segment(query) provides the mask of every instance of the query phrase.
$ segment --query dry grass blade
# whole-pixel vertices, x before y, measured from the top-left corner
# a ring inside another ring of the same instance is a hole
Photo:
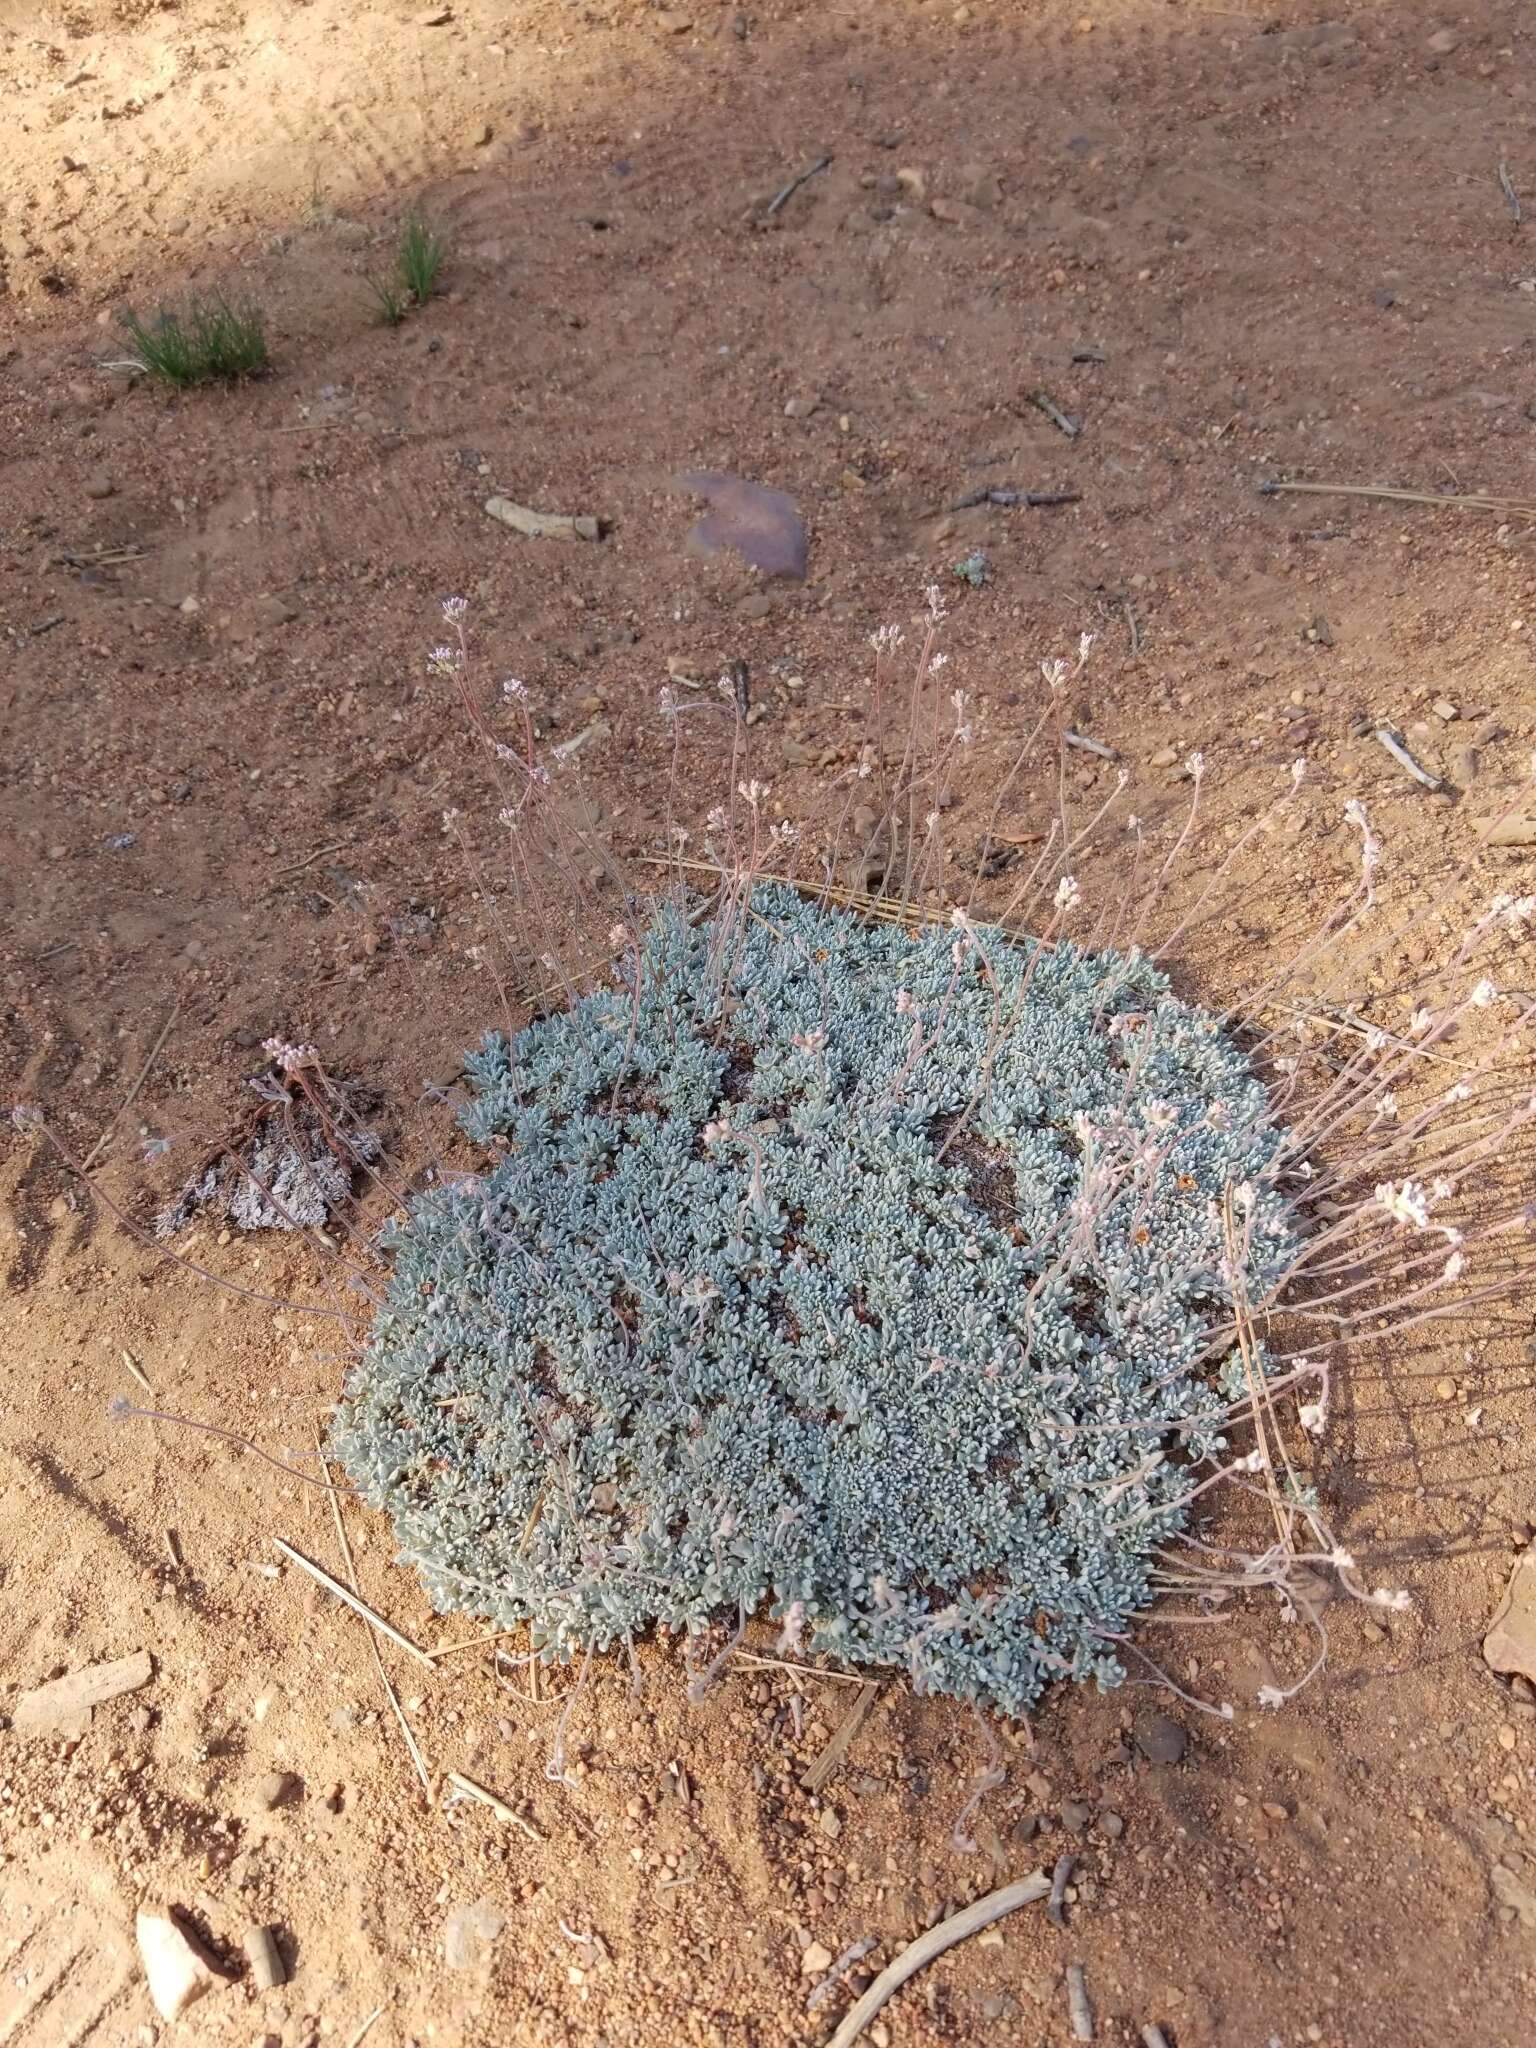
[[[1267,496],[1282,493],[1355,496],[1386,501],[1429,505],[1440,508],[1458,508],[1487,511],[1525,518],[1536,518],[1536,502],[1490,495],[1461,493],[1429,493],[1391,487],[1342,483],[1318,483],[1271,479],[1259,484],[1259,494]]]
[[[1043,1873],[1038,1873],[989,1894],[941,1922],[908,1945],[879,1975],[846,2015],[828,2043],[828,2048],[850,2048],[885,2004],[916,1973],[941,1954],[1016,1909],[1047,1897],[1052,1887]]]
[[[375,1636],[370,1636],[369,1641],[376,1672],[407,1747],[425,1795],[430,1800],[431,1778],[420,1749],[402,1708],[396,1691],[383,1664]],[[360,1595],[358,1575],[337,1492],[331,1487],[328,1463],[324,1455],[321,1436],[317,1426],[315,1433],[316,1449],[322,1475],[328,1487],[328,1497],[339,1547],[353,1592]]]
[[[845,1716],[820,1753],[807,1768],[800,1778],[801,1789],[818,1794],[842,1763],[855,1737],[868,1717],[879,1695],[880,1687],[876,1681],[865,1681]]]
[[[926,906],[897,897],[875,895],[823,881],[804,879],[767,871],[755,872],[754,883],[782,886],[812,900],[830,902],[855,911],[875,921],[903,925],[943,925],[950,922],[951,910],[947,905]],[[666,859],[656,856],[648,857],[650,865],[718,876],[718,870],[710,861],[686,857]],[[1046,835],[1022,832],[1014,839],[999,831],[992,836],[1009,844],[1030,844]],[[1034,936],[1016,927],[998,923],[989,927],[1013,939],[1028,939]]]
[[[459,1772],[451,1771],[446,1774],[446,1782],[457,1791],[489,1807],[499,1820],[516,1828],[532,1841],[543,1843],[547,1838],[529,1822],[487,1788]]]
[[[149,1054],[119,1108],[100,1135],[82,1163],[80,1170],[82,1175],[88,1173],[123,1115],[136,1099],[146,1080],[177,1019],[183,998],[178,994]]]
[[[155,1392],[154,1387],[129,1350],[122,1348],[121,1357],[123,1365],[140,1387],[153,1396]]]
[[[374,2024],[383,2013],[384,2008],[381,2004],[368,2014],[349,2038],[345,2048],[358,2048]]]
[[[316,1580],[380,1633],[413,1656],[430,1670],[436,1670],[431,1657],[415,1643],[396,1629],[341,1582],[283,1540],[273,1538],[274,1545],[282,1555]]]
[[[437,1646],[423,1652],[433,1662],[468,1651],[484,1648],[523,1631],[519,1630],[498,1630],[461,1642]]]
[[[783,1670],[802,1677],[841,1683],[860,1685],[868,1683],[855,1673],[827,1669],[748,1651],[738,1649],[731,1651],[731,1661],[752,1668],[766,1668]]]

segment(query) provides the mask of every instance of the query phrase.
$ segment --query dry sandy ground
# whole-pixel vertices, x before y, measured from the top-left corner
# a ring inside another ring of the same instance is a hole
[[[1155,821],[1182,802],[1163,750],[1202,746],[1211,764],[1213,847],[1272,792],[1296,752],[1314,763],[1299,829],[1238,872],[1253,947],[1308,913],[1348,860],[1344,797],[1369,800],[1405,899],[1470,858],[1483,888],[1530,888],[1530,853],[1476,856],[1477,823],[1514,791],[1536,735],[1535,608],[1526,520],[1345,499],[1260,498],[1269,474],[1521,494],[1532,470],[1536,255],[1496,176],[1536,202],[1530,31],[1520,11],[1273,7],[846,4],[403,4],[0,0],[0,571],[6,1095],[47,1112],[107,1199],[138,1219],[239,1112],[268,1031],[318,1042],[335,1068],[380,1088],[401,1150],[447,1124],[424,1090],[497,1014],[479,902],[441,810],[482,805],[459,720],[423,664],[446,592],[467,594],[487,663],[526,678],[547,729],[592,740],[590,779],[622,854],[652,844],[668,774],[654,703],[670,657],[700,675],[750,662],[765,775],[806,791],[857,747],[867,633],[939,575],[955,592],[949,644],[998,764],[1035,714],[1037,660],[1100,632],[1075,715],[1131,765],[1133,799]],[[1155,1694],[1061,1697],[1005,1741],[1009,1774],[968,1857],[950,1837],[986,1745],[970,1715],[890,1685],[820,1800],[796,1783],[847,1704],[842,1683],[748,1668],[689,1710],[671,1659],[648,1651],[641,1694],[604,1668],[570,1710],[579,1788],[544,1777],[569,1675],[527,1700],[472,1652],[428,1670],[384,1648],[435,1790],[425,1802],[358,1622],[275,1558],[274,1535],[340,1568],[324,1500],[212,1437],[107,1418],[134,1362],[164,1406],[302,1447],[343,1370],[322,1324],[168,1267],[27,1136],[0,1160],[6,1311],[0,1330],[0,1708],[54,1673],[147,1649],[155,1675],[68,1739],[0,1732],[0,2039],[10,2048],[149,2042],[767,2044],[823,2040],[840,2001],[806,2013],[805,1949],[876,1937],[883,1958],[942,1909],[1073,1849],[1079,1864],[1065,1933],[1032,1908],[927,1972],[882,2018],[896,2044],[1067,2042],[1064,1966],[1084,1964],[1102,2041],[1130,2045],[1154,2021],[1174,2048],[1495,2048],[1536,2027],[1536,1706],[1486,1672],[1478,1641],[1536,1507],[1524,1304],[1358,1361],[1320,1471],[1339,1536],[1415,1606],[1381,1624],[1335,1607],[1328,1669],[1288,1712],[1261,1717],[1253,1691],[1300,1653],[1267,1609],[1156,1646],[1195,1689],[1240,1702],[1230,1726],[1182,1709],[1183,1754],[1149,1763],[1129,1732]],[[275,373],[244,389],[169,399],[115,371],[116,317],[196,285],[257,297],[270,313]],[[808,582],[766,588],[729,559],[690,555],[680,469],[732,470],[792,492],[812,530]],[[134,1909],[175,1904],[234,1967],[248,1922],[278,1927],[292,1981],[261,1996],[244,1973],[163,2029],[132,1955]],[[445,294],[394,332],[376,326],[366,283],[412,204],[452,237]],[[247,1290],[312,1303],[327,1280],[304,1247],[200,1232],[195,1254]],[[379,1524],[348,1515],[364,1594],[419,1642],[468,1637],[427,1612]],[[1437,770],[1475,727],[1483,739],[1469,789],[1426,798],[1352,722],[1387,714]],[[599,545],[529,544],[483,515],[488,492],[607,522]],[[944,512],[961,495],[1000,485],[1078,492],[1075,505]],[[1387,1003],[1452,942],[1435,923],[1363,993]],[[537,1834],[450,1794],[448,1770],[489,1785]],[[702,743],[689,771],[702,807],[726,768]],[[765,222],[764,201],[825,154],[832,161]],[[975,547],[993,574],[973,593],[948,574]],[[1069,439],[1030,398],[1041,388],[1082,427]],[[1252,963],[1204,964],[1218,999]],[[1026,785],[1013,806],[1027,830],[1048,798]],[[984,772],[954,821],[973,837]]]

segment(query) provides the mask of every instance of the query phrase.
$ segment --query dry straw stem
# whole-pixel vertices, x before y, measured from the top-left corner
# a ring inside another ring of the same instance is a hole
[[[413,1656],[430,1670],[435,1670],[432,1658],[419,1646],[395,1628],[343,1584],[311,1560],[281,1539],[273,1538],[274,1545],[284,1557],[310,1575],[380,1633]]]
[[[374,2024],[383,2013],[384,2007],[380,2005],[367,2015],[346,2042],[346,2048],[358,2048]]]
[[[499,1820],[516,1828],[533,1842],[543,1843],[548,1838],[487,1788],[460,1772],[451,1771],[446,1774],[446,1783],[457,1791],[489,1807]]]
[[[850,2048],[879,2011],[912,1976],[941,1954],[1015,1910],[1049,1896],[1051,1882],[1040,1872],[1031,1876],[988,1894],[924,1933],[905,1948],[879,1975],[845,2016],[826,2048]]]
[[[426,1797],[431,1800],[431,1778],[420,1749],[402,1708],[396,1691],[383,1664],[375,1636],[370,1636],[369,1641],[376,1672],[401,1732]],[[330,1486],[329,1466],[323,1451],[323,1441],[317,1425],[315,1432],[316,1454],[328,1490],[328,1497],[339,1547],[353,1592],[360,1595],[358,1575],[338,1495]]]
[[[1344,483],[1320,483],[1272,479],[1261,482],[1258,487],[1260,494],[1267,496],[1281,493],[1354,496],[1387,501],[1428,505],[1439,508],[1459,508],[1486,511],[1526,518],[1536,518],[1536,502],[1490,495],[1458,493],[1430,493],[1392,487]]]
[[[181,1006],[182,995],[178,993],[166,1020],[137,1076],[126,1094],[122,1103],[81,1164],[79,1171],[82,1177],[87,1174],[107,1143],[118,1123],[139,1094],[175,1023]]]
[[[817,1758],[809,1765],[800,1780],[802,1789],[812,1793],[819,1793],[841,1764],[852,1743],[875,1704],[881,1688],[875,1680],[865,1681],[841,1723]]]

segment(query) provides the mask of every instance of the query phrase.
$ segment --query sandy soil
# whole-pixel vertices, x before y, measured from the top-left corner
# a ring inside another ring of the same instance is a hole
[[[1035,715],[1037,660],[1099,632],[1076,723],[1123,754],[1153,820],[1184,801],[1164,750],[1205,749],[1218,847],[1304,750],[1314,773],[1298,830],[1239,870],[1253,947],[1291,926],[1348,860],[1343,798],[1368,799],[1406,899],[1475,854],[1476,823],[1514,791],[1536,734],[1536,602],[1525,519],[1255,490],[1271,474],[1520,495],[1532,467],[1536,259],[1496,177],[1536,200],[1529,23],[1504,4],[1455,20],[1424,9],[987,4],[383,4],[0,0],[0,619],[5,655],[4,1094],[47,1111],[106,1199],[138,1219],[236,1116],[268,1032],[317,1042],[335,1068],[379,1088],[403,1152],[447,1131],[432,1089],[498,1010],[474,880],[440,813],[485,806],[459,720],[424,664],[446,592],[465,593],[487,664],[525,678],[551,735],[581,734],[607,830],[629,858],[654,844],[668,773],[654,702],[670,658],[695,674],[750,663],[764,773],[806,795],[857,746],[867,633],[939,576],[954,590],[949,645],[998,763]],[[154,1402],[286,1445],[306,1445],[343,1369],[324,1323],[167,1266],[28,1136],[0,1160],[6,1312],[0,1332],[0,1698],[96,1660],[149,1650],[155,1676],[67,1737],[0,1732],[0,2042],[24,2048],[190,2037],[223,2042],[420,2044],[822,2041],[843,1997],[808,2013],[806,1955],[875,1937],[870,1969],[941,1911],[1071,1850],[1078,1859],[1066,1932],[1031,1908],[926,1972],[882,2016],[892,2043],[1066,2043],[1065,1965],[1084,1965],[1101,2041],[1130,2045],[1154,2021],[1174,2048],[1514,2043],[1536,2025],[1536,1704],[1487,1673],[1478,1641],[1535,1511],[1528,1309],[1359,1362],[1321,1468],[1330,1513],[1371,1579],[1411,1589],[1407,1615],[1334,1609],[1326,1673],[1283,1715],[1250,1704],[1298,1655],[1271,1609],[1156,1646],[1184,1683],[1239,1703],[1231,1725],[1171,1704],[1188,1740],[1150,1763],[1131,1724],[1158,1695],[1062,1696],[1003,1740],[1009,1772],[967,1856],[951,1836],[987,1743],[968,1713],[890,1684],[822,1796],[797,1784],[848,1704],[843,1682],[744,1668],[693,1709],[666,1654],[525,1698],[473,1651],[427,1668],[383,1651],[434,1787],[425,1801],[359,1623],[275,1555],[275,1536],[340,1569],[325,1500],[207,1435],[108,1420],[114,1395]],[[257,298],[270,313],[275,372],[245,389],[168,398],[114,370],[121,307],[149,310],[194,285]],[[792,493],[812,531],[803,587],[690,553],[682,469],[728,469]],[[133,1954],[133,1911],[174,1904],[237,1973],[170,2029],[156,2020]],[[393,332],[376,325],[367,287],[410,205],[452,237],[445,294]],[[304,1246],[199,1231],[191,1253],[252,1294],[313,1303],[327,1282]],[[419,1643],[467,1641],[391,1562],[388,1530],[348,1514],[364,1594]],[[1430,799],[1352,728],[1362,711],[1393,718],[1420,759],[1467,785],[1456,746],[1481,736],[1471,785]],[[489,493],[606,523],[598,544],[529,543],[484,516]],[[292,1982],[258,1996],[239,1952],[249,1922],[279,1928]],[[1054,508],[945,510],[978,488],[1076,491]],[[1365,992],[1429,971],[1452,940],[1435,924]],[[1528,851],[1478,857],[1487,887],[1530,888]],[[579,1787],[546,1779],[556,1720],[567,1705]],[[453,1770],[493,1788],[537,1836],[445,1787]],[[979,547],[992,580],[970,593],[948,572]],[[770,195],[825,154],[832,161],[766,220]],[[700,740],[688,780],[702,795],[725,770]],[[495,1937],[444,1940],[482,1900]],[[1041,389],[1082,428],[1069,439],[1031,399]],[[1026,830],[1049,796],[1026,786],[1011,807]],[[985,773],[956,813],[974,839]]]

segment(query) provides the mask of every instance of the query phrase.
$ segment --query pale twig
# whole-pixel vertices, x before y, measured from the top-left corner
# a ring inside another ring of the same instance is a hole
[[[792,196],[804,185],[831,166],[833,159],[830,154],[824,154],[803,171],[788,181],[767,203],[764,209],[764,217],[775,216]]]
[[[176,1021],[183,997],[178,993],[166,1020],[137,1076],[117,1110],[85,1158],[79,1170],[82,1176],[87,1174],[104,1147],[121,1118],[137,1097],[147,1078]]]
[[[338,842],[317,850],[299,861],[276,871],[271,878],[273,884],[300,872],[328,856],[343,851],[349,842]]]
[[[381,2004],[375,2008],[360,2024],[348,2040],[345,2048],[358,2048],[374,2024],[383,2013],[384,2008]]]
[[[1074,1963],[1067,1966],[1065,1979],[1071,2025],[1074,2038],[1083,2042],[1092,2042],[1095,2037],[1094,2021],[1088,1997],[1084,1970],[1082,1965]]]
[[[274,1546],[290,1561],[314,1578],[380,1633],[413,1656],[430,1670],[435,1669],[432,1660],[425,1651],[389,1623],[333,1576],[281,1539],[273,1538]]]
[[[908,1945],[879,1975],[845,2016],[826,2048],[850,2048],[878,2012],[911,1977],[942,1953],[1016,1909],[1044,1898],[1050,1893],[1050,1881],[1041,1873],[1037,1873],[989,1894],[941,1922]]]
[[[547,1838],[525,1819],[487,1788],[458,1771],[449,1771],[446,1775],[446,1782],[457,1791],[488,1806],[498,1819],[516,1828],[532,1841],[543,1843]]]
[[[137,1383],[147,1392],[154,1396],[155,1390],[152,1384],[130,1352],[125,1347],[121,1352],[122,1363]]]
[[[860,1685],[867,1683],[858,1674],[827,1669],[737,1649],[731,1652],[732,1661],[755,1667],[780,1669],[805,1677]]]
[[[1345,495],[1442,507],[1459,507],[1536,518],[1536,502],[1480,494],[1450,493],[1430,493],[1398,488],[1367,485],[1301,482],[1271,479],[1258,484],[1259,494],[1267,496],[1283,492],[1325,495]]]
[[[1379,725],[1373,729],[1373,736],[1397,763],[1419,784],[1432,792],[1438,792],[1443,786],[1441,779],[1433,775],[1418,763],[1399,739],[1388,727]]]
[[[1160,2026],[1149,2022],[1140,2029],[1140,2038],[1144,2048],[1169,2048],[1167,2038]]]
[[[814,1987],[806,1999],[806,2011],[814,2011],[823,2003],[857,1964],[878,1945],[874,1936],[864,1936],[852,1943],[838,1956],[825,1976]]]
[[[1522,224],[1523,215],[1521,203],[1513,185],[1506,163],[1501,159],[1497,167],[1498,182],[1510,209],[1514,225],[1518,227]]]
[[[522,1633],[518,1630],[499,1630],[462,1642],[433,1647],[423,1653],[432,1661],[436,1661],[462,1652],[487,1646],[515,1634]]]
[[[414,1734],[405,1716],[396,1691],[383,1664],[376,1638],[370,1635],[369,1642],[376,1671],[409,1752],[425,1795],[430,1800],[431,1778]],[[339,1546],[353,1592],[360,1595],[359,1580],[337,1493],[330,1489],[328,1496]],[[322,1438],[317,1424],[315,1431],[316,1453],[322,1475],[329,1489],[329,1468],[324,1454]]]

